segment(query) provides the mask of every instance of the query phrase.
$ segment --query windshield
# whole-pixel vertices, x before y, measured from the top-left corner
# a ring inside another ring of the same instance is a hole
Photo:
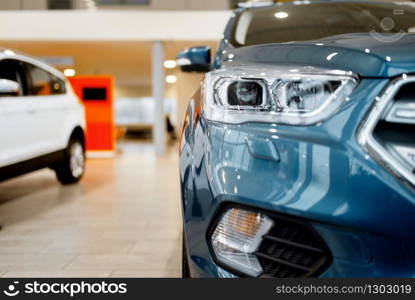
[[[231,38],[231,43],[236,47],[260,44],[313,40],[335,35],[350,33],[367,33],[371,32],[380,34],[401,32],[410,33],[415,33],[415,4],[407,3],[403,4],[383,3],[331,2],[333,3],[318,3],[295,5],[281,5],[270,7],[248,9],[239,16]]]

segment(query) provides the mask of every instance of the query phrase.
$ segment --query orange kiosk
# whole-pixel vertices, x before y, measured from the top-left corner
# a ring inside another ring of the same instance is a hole
[[[77,76],[75,77],[70,77],[69,80],[76,94],[81,100],[85,106],[87,128],[86,137],[86,148],[88,155],[112,156],[115,152],[114,111],[114,79],[110,76]]]

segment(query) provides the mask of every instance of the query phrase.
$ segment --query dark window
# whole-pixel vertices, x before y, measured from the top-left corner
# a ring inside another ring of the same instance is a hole
[[[105,88],[83,88],[83,92],[82,99],[85,100],[96,100],[105,101],[107,98],[107,89]]]
[[[246,2],[247,1],[235,0],[229,0],[230,6],[231,9],[235,9],[238,8],[238,4],[242,2]]]
[[[28,82],[28,95],[43,96],[60,94],[64,94],[66,92],[65,85],[64,81],[60,79],[52,74],[36,66],[29,64],[25,64],[25,66]]]
[[[48,0],[48,8],[51,9],[71,9],[73,8],[72,1],[73,0]]]
[[[95,0],[95,2],[99,5],[148,5],[150,4],[150,0]]]
[[[21,66],[19,61],[7,59],[5,60],[0,61],[0,79],[5,79],[17,82],[18,83],[20,87],[19,96],[23,96],[25,94],[24,89],[25,91],[25,79],[23,75],[22,77],[22,71]]]
[[[259,8],[252,8],[245,11],[238,16],[237,24],[234,29],[231,39],[232,44],[236,46],[243,46],[261,44],[313,40],[336,35],[351,33],[368,33],[372,31],[379,33],[396,33],[400,32],[415,33],[415,7],[408,5],[398,5],[391,3],[370,3],[348,2],[333,2],[329,3],[317,3],[298,5],[289,4]]]

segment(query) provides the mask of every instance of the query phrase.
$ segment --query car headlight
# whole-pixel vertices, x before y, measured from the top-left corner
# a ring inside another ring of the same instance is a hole
[[[247,122],[272,122],[293,125],[310,125],[318,123],[333,115],[348,98],[357,84],[357,79],[350,72],[336,71],[328,71],[323,74],[313,69],[302,70],[294,69],[278,70],[261,67],[235,67],[227,69],[219,70],[208,73],[205,78],[204,89],[204,116],[209,120],[235,124]]]

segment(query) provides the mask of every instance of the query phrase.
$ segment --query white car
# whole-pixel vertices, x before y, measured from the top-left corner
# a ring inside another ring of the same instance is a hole
[[[155,122],[154,116],[155,106],[155,102],[154,98],[148,97],[143,98],[120,98],[115,101],[115,122],[117,126],[124,126],[131,130],[138,130],[152,128]],[[174,99],[166,98],[164,102],[164,112],[171,127],[175,127],[177,123],[177,101]]]
[[[63,184],[70,184],[78,182],[84,174],[85,166],[85,116],[83,106],[75,95],[65,77],[57,70],[35,59],[7,49],[0,49],[0,181],[4,180],[46,167],[55,170],[58,180]]]

